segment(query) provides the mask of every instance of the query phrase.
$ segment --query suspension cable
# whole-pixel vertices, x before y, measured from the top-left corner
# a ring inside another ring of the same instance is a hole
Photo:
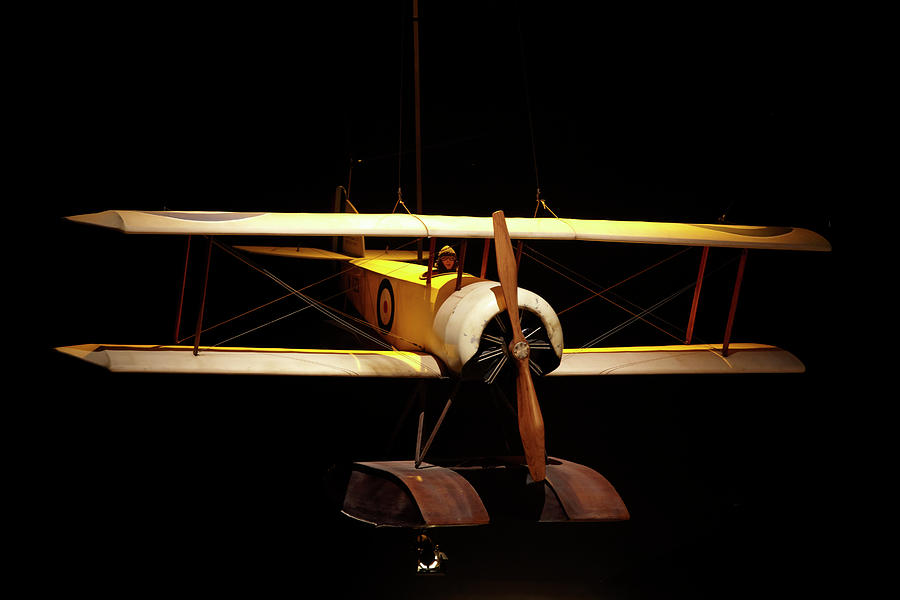
[[[400,65],[399,72],[399,86],[398,99],[399,97],[398,134],[397,167],[397,201],[394,206],[392,213],[396,211],[398,204],[402,205],[407,212],[410,212],[406,206],[402,199],[402,171],[403,149],[403,128],[404,104],[403,100],[404,84],[404,62],[406,33],[405,20],[402,8],[401,10],[400,43],[399,61]]]
[[[536,148],[536,142],[533,118],[533,112],[530,94],[524,33],[522,28],[521,15],[519,15],[517,22],[523,80],[523,88],[530,135],[533,166],[538,199],[540,200],[541,187]],[[535,217],[536,215],[538,206],[535,210]]]

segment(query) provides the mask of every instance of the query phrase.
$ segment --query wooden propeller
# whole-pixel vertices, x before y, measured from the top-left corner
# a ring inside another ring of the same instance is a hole
[[[546,467],[545,460],[544,425],[529,366],[529,346],[522,331],[519,317],[517,293],[517,265],[503,211],[497,211],[492,214],[497,265],[502,292],[512,328],[513,336],[508,348],[510,356],[514,359],[518,370],[516,382],[519,430],[529,471],[533,480],[537,482],[544,480]]]

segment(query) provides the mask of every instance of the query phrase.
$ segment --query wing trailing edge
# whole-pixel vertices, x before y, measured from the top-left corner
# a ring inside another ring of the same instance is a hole
[[[100,366],[114,372],[149,373],[292,375],[305,376],[419,378],[442,378],[441,367],[434,357],[425,353],[394,351],[365,351],[302,349],[207,347],[200,347],[198,355],[193,355],[193,346],[156,346],[88,344],[55,348],[60,352]]]
[[[546,376],[644,375],[665,374],[729,374],[752,373],[801,373],[805,371],[803,363],[789,352],[773,346],[744,343],[731,343],[727,357],[722,357],[722,345],[685,345],[603,348],[565,349],[559,367]]]

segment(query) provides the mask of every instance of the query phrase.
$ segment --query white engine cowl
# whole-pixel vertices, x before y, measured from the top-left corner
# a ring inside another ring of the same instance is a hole
[[[495,363],[489,359],[502,346],[504,353],[506,344],[497,344],[492,341],[503,335],[508,343],[510,338],[508,316],[502,306],[500,283],[492,281],[480,281],[468,285],[450,295],[439,308],[433,321],[433,328],[440,347],[431,349],[452,371],[471,377],[483,376],[488,366]],[[528,290],[518,287],[518,303],[522,313],[522,329],[532,349],[545,351],[531,353],[532,367],[537,374],[544,374],[556,368],[559,364],[563,349],[563,336],[558,317],[550,305],[543,298]],[[485,352],[486,347],[492,345],[493,349]],[[483,363],[480,368],[476,363]]]

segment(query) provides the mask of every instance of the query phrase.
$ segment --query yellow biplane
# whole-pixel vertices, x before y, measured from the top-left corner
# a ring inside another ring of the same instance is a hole
[[[479,463],[482,474],[501,468],[521,471],[521,483],[543,490],[535,517],[541,521],[618,521],[630,516],[614,487],[600,474],[586,466],[546,455],[544,422],[532,378],[620,374],[797,373],[805,366],[790,352],[770,345],[730,342],[730,333],[748,249],[830,251],[830,244],[815,232],[801,228],[540,218],[506,218],[501,210],[488,217],[405,214],[360,214],[348,203],[346,212],[320,213],[195,212],[116,210],[68,217],[74,221],[136,234],[207,236],[210,251],[215,244],[245,261],[248,254],[342,261],[341,286],[367,328],[359,333],[379,343],[384,350],[254,348],[201,346],[202,304],[193,345],[150,346],[93,344],[61,347],[57,350],[117,372],[292,375],[303,376],[478,380],[493,385],[501,372],[514,374],[518,425],[524,456]],[[555,240],[698,246],[704,248],[690,319],[693,324],[708,250],[711,246],[743,249],[723,342],[718,344],[691,344],[690,333],[684,344],[664,346],[565,348],[561,323],[553,307],[537,293],[518,287],[517,253],[512,240]],[[485,524],[491,519],[467,467],[436,465],[423,460],[453,399],[452,394],[425,445],[420,421],[414,460],[354,463],[343,503],[343,513],[367,523],[413,528]],[[336,236],[344,241],[337,250],[297,247],[229,246],[221,242],[229,236]],[[428,252],[366,249],[366,236],[429,240]],[[436,239],[463,239],[455,271],[439,272],[435,267]],[[467,240],[483,240],[481,271],[477,276],[462,271]],[[336,319],[347,318],[269,274],[291,293]],[[485,278],[491,243],[494,247],[499,282]]]

